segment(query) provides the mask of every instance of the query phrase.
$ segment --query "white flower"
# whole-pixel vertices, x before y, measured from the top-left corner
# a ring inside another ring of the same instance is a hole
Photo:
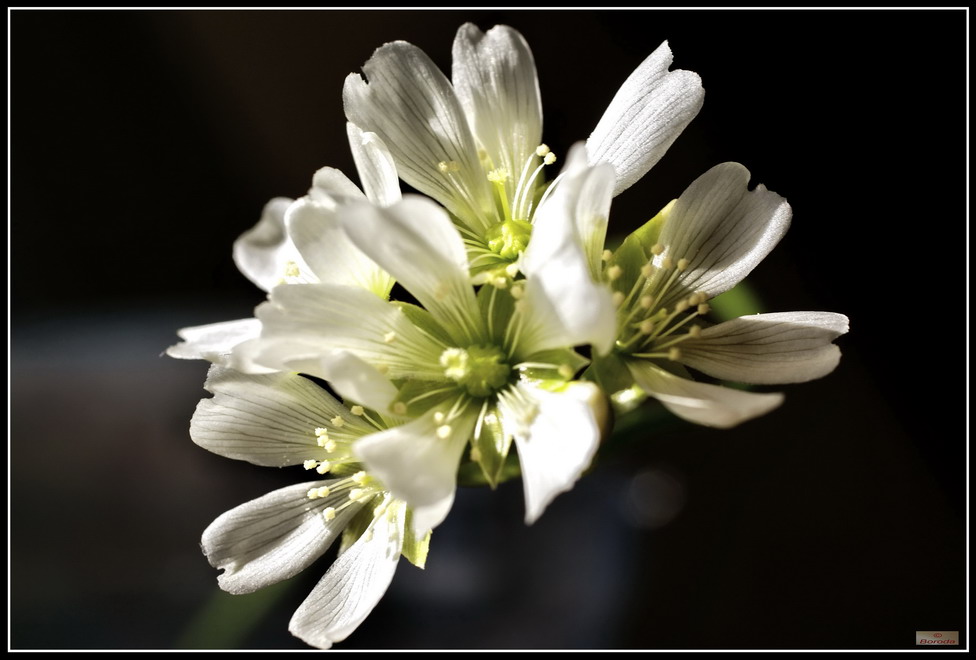
[[[383,595],[392,580],[400,555],[422,568],[426,558],[429,534],[416,538],[409,530],[409,511],[404,503],[396,499],[370,474],[362,471],[349,452],[353,441],[384,426],[362,408],[345,408],[314,382],[294,374],[247,375],[213,365],[205,386],[215,397],[201,400],[191,422],[191,435],[195,443],[217,454],[266,466],[302,466],[321,475],[332,473],[334,477],[295,484],[272,492],[222,514],[203,533],[202,548],[211,565],[224,571],[217,579],[223,589],[234,594],[249,593],[296,575],[324,554],[336,539],[341,538],[340,555],[292,617],[288,630],[310,644],[324,649],[345,638],[364,620]]]
[[[417,524],[431,528],[442,520],[453,502],[458,464],[470,442],[470,458],[479,464],[490,484],[496,483],[513,440],[517,447],[524,480],[527,522],[533,522],[556,495],[570,488],[591,461],[601,436],[603,395],[593,383],[570,381],[586,362],[570,348],[584,342],[592,330],[588,322],[567,323],[556,314],[550,295],[563,292],[549,280],[564,276],[560,269],[539,268],[523,281],[500,278],[474,292],[462,239],[444,210],[426,198],[411,196],[386,209],[367,203],[343,205],[338,215],[351,241],[409,291],[423,306],[388,302],[357,288],[324,284],[281,285],[271,291],[268,302],[256,309],[262,324],[262,337],[234,351],[242,364],[302,372],[328,380],[340,394],[379,411],[411,418],[407,423],[358,440],[354,451],[394,494],[412,506]]]
[[[533,55],[523,37],[511,27],[497,26],[484,33],[470,23],[459,28],[453,45],[453,67],[450,81],[421,50],[403,40],[389,43],[376,50],[363,67],[368,83],[357,73],[347,77],[343,93],[346,116],[353,123],[380,136],[389,146],[400,176],[410,185],[438,201],[452,214],[464,236],[472,271],[492,278],[513,264],[529,242],[534,214],[543,203],[546,186],[541,170],[556,158],[541,141],[543,115]],[[640,65],[621,87],[587,142],[592,163],[607,162],[616,170],[616,195],[649,171],[701,108],[704,93],[697,73],[668,70],[673,57],[665,42]]]
[[[782,394],[749,392],[694,380],[686,366],[718,380],[763,385],[803,382],[829,374],[839,362],[840,350],[831,342],[849,329],[845,315],[825,312],[792,312],[749,316],[711,326],[702,318],[709,311],[708,300],[738,284],[773,248],[787,231],[792,213],[785,199],[761,186],[748,191],[749,172],[738,163],[724,163],[709,170],[648,223],[629,236],[614,254],[603,251],[613,178],[605,165],[585,166],[580,152],[570,157],[569,173],[553,196],[553,208],[563,207],[563,214],[552,216],[553,230],[574,236],[591,269],[585,280],[609,283],[611,300],[616,309],[616,330],[610,351],[598,351],[590,372],[607,392],[631,396],[634,382],[680,417],[708,426],[729,427],[772,410],[782,402]],[[571,301],[555,299],[565,312],[576,311]]]
[[[365,194],[340,171],[327,166],[315,173],[309,194],[296,201],[286,198],[275,198],[266,205],[258,223],[235,241],[233,249],[234,260],[240,271],[265,293],[281,283],[327,282],[361,287],[383,298],[387,298],[394,281],[346,239],[337,221],[336,209],[340,204],[367,199],[374,203],[385,206],[400,201],[399,183],[389,150],[375,134],[366,133],[349,123],[346,131]],[[184,341],[167,349],[168,356],[187,359],[205,359],[224,365],[232,347],[259,335],[260,323],[252,318],[184,328],[178,333]]]

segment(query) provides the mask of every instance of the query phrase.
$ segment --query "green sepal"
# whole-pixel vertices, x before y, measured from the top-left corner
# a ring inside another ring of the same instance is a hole
[[[397,402],[402,402],[406,407],[405,416],[413,418],[419,416],[450,399],[456,399],[459,392],[459,387],[453,384],[447,385],[440,383],[434,383],[430,381],[409,379],[400,384],[397,395],[391,405],[391,409]]]
[[[416,305],[400,301],[393,301],[400,308],[412,324],[446,346],[453,346],[454,342],[447,331],[443,327],[428,311]]]
[[[483,409],[478,430],[471,440],[471,459],[481,467],[485,481],[493,489],[498,485],[500,476],[510,449],[512,439],[510,435],[505,432],[495,405],[488,404]]]
[[[590,367],[584,374],[584,378],[592,380],[605,392],[612,398],[619,392],[630,389],[634,384],[634,379],[626,365],[624,358],[616,352],[611,352],[605,356],[595,356]]]
[[[382,501],[382,497],[375,497],[369,504],[362,507],[351,519],[345,528],[342,533],[339,551],[339,555],[343,553],[357,541],[366,531],[369,526],[373,521],[375,513],[375,509]]]
[[[473,461],[468,460],[461,463],[459,467],[457,478],[458,485],[464,487],[480,487],[489,485],[483,470],[479,464]],[[497,477],[496,485],[521,476],[521,471],[517,453],[510,450]]]
[[[501,347],[505,346],[505,334],[515,312],[515,300],[511,293],[511,281],[508,287],[501,290],[490,283],[481,287],[477,294],[477,300],[488,331],[487,337],[488,341],[497,346]]]
[[[412,529],[412,518],[413,514],[411,508],[405,507],[403,538],[403,542],[401,551],[401,555],[414,565],[421,569],[424,569],[429,549],[429,545],[431,537],[431,531],[429,530],[419,539],[414,536]]]
[[[709,300],[709,304],[712,313],[717,319],[724,321],[744,316],[761,313],[764,307],[758,295],[747,281],[741,281],[733,288]]]
[[[661,231],[676,200],[673,200],[652,218],[639,228],[626,237],[618,249],[614,251],[607,265],[621,267],[621,276],[615,279],[612,285],[615,290],[628,293],[640,276],[640,270],[651,258],[651,248],[658,242]]]

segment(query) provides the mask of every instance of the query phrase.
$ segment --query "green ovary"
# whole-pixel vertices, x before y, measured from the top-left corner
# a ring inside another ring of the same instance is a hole
[[[472,397],[485,397],[493,394],[507,383],[511,370],[502,351],[493,346],[471,346],[466,349],[450,348],[444,351],[439,360],[446,376],[464,387]]]
[[[510,219],[499,223],[488,229],[486,236],[489,249],[503,258],[509,260],[514,260],[527,247],[532,231],[532,224],[524,220]]]

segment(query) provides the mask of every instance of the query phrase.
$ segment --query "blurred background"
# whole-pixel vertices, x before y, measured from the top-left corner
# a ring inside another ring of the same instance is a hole
[[[306,477],[299,469],[269,470],[213,456],[189,441],[188,426],[208,367],[160,356],[181,327],[249,316],[264,295],[234,269],[231,242],[254,224],[268,198],[304,195],[317,168],[330,164],[352,174],[341,101],[342,81],[385,42],[403,38],[421,47],[447,72],[454,33],[463,22],[512,25],[525,35],[536,56],[545,113],[544,141],[559,155],[588,135],[624,78],[663,40],[675,51],[674,67],[698,71],[706,89],[705,108],[650,174],[614,201],[610,228],[623,234],[646,220],[713,164],[735,159],[794,206],[793,228],[750,279],[768,311],[829,310],[849,315],[852,332],[838,341],[845,357],[832,376],[790,387],[780,410],[728,432],[693,427],[667,417],[625,430],[602,454],[598,467],[531,527],[524,527],[521,484],[510,481],[495,492],[462,488],[452,515],[435,533],[426,571],[402,563],[386,598],[341,648],[913,649],[915,630],[965,630],[967,609],[967,216],[966,12],[947,11],[13,11],[10,18],[10,647],[16,649],[306,648],[286,631],[289,617],[328,566],[328,558],[277,589],[251,596],[224,596],[198,546],[201,531],[230,507]]]

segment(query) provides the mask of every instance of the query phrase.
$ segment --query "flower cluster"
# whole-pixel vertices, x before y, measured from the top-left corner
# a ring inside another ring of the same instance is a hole
[[[786,200],[760,185],[749,191],[749,174],[740,164],[723,163],[708,171],[612,252],[604,248],[612,199],[650,171],[700,109],[704,92],[696,73],[671,69],[672,54],[665,42],[625,81],[587,140],[569,148],[556,176],[556,154],[542,142],[542,109],[533,55],[519,32],[500,25],[485,33],[467,23],[456,34],[450,80],[419,49],[406,42],[392,42],[377,49],[359,74],[349,74],[343,90],[349,141],[362,189],[333,167],[316,171],[306,197],[271,200],[257,225],[234,243],[234,258],[242,273],[269,294],[252,318],[184,329],[169,355],[213,362],[205,387],[214,395],[201,401],[190,424],[194,442],[220,455],[268,466],[300,466],[317,478],[269,493],[221,515],[203,533],[203,549],[227,592],[246,593],[298,574],[341,538],[338,558],[292,618],[290,631],[311,645],[326,648],[348,636],[384,595],[401,555],[422,568],[433,529],[450,514],[461,464],[476,466],[484,482],[495,487],[516,459],[524,486],[525,522],[530,524],[590,466],[618,403],[651,397],[690,422],[726,428],[767,412],[782,402],[782,395],[725,387],[715,381],[765,385],[805,381],[828,374],[840,360],[833,340],[848,329],[844,315],[820,312],[773,313],[711,323],[708,300],[738,284],[783,237],[792,216]],[[401,196],[400,179],[422,194]]]

